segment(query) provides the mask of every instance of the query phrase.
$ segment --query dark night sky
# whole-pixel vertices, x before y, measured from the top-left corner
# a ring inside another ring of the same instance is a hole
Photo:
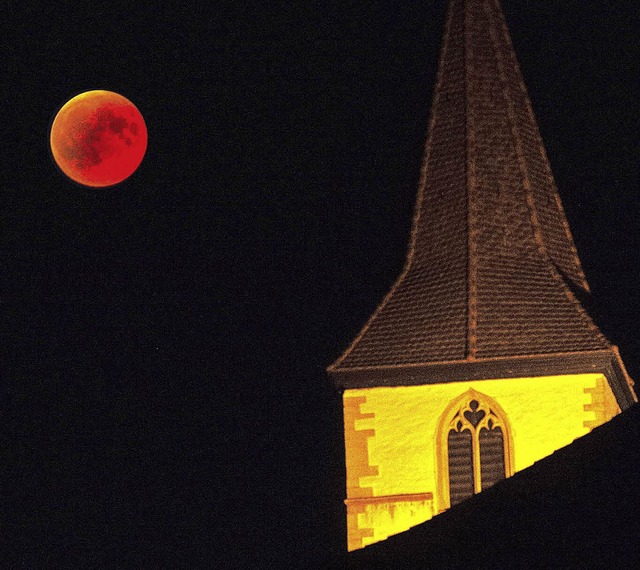
[[[310,562],[344,549],[341,399],[328,383],[323,369],[347,346],[400,271],[406,250],[442,30],[445,2],[393,2],[186,3],[172,9],[156,3],[113,2],[96,9],[87,3],[13,3],[3,21],[4,40],[1,241],[3,463],[10,479],[5,526],[11,536],[10,561],[28,567],[170,567],[208,567],[223,560],[229,567],[248,567],[264,560]],[[632,1],[505,2],[506,17],[583,265],[593,292],[592,315],[620,350],[632,376],[640,380],[640,304],[638,154],[639,7]],[[78,92],[99,88],[116,91],[133,100],[146,118],[150,140],[145,162],[129,180],[112,189],[86,189],[69,182],[55,167],[48,151],[48,129],[59,106]]]

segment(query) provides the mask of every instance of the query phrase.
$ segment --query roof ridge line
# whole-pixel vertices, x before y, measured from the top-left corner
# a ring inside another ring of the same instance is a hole
[[[467,241],[468,245],[467,260],[467,311],[466,352],[467,358],[471,361],[476,360],[477,348],[477,332],[478,316],[477,293],[477,245],[476,240],[478,233],[476,222],[477,210],[477,176],[475,158],[476,133],[474,119],[470,103],[469,84],[469,73],[473,42],[470,37],[471,29],[469,22],[470,15],[468,10],[464,10],[463,31],[464,36],[463,49],[464,72],[463,77],[464,84],[465,112],[464,116],[465,122],[466,143],[465,148],[466,154],[465,169],[467,189],[466,193],[467,201]]]

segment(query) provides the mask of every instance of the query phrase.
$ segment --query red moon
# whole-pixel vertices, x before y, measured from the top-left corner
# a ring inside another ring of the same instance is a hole
[[[51,150],[55,161],[64,174],[76,182],[89,187],[105,187],[114,185],[128,178],[139,166],[145,154],[147,146],[147,129],[141,113],[131,101],[114,92],[103,90],[93,90],[79,94],[68,101],[57,114],[51,127],[50,140]]]

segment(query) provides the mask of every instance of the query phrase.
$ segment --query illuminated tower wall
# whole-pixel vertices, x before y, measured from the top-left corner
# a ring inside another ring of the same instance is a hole
[[[637,401],[618,352],[601,333],[580,303],[589,292],[514,53],[498,0],[450,0],[408,254],[401,274],[354,341],[327,371],[343,395],[346,458],[348,547],[351,551],[410,528],[570,443]]]

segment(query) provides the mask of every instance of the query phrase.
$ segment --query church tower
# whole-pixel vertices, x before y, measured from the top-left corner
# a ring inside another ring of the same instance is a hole
[[[589,290],[563,210],[498,0],[450,0],[408,253],[402,273],[353,342],[327,371],[343,394],[346,461],[348,549],[358,549],[419,524],[561,448],[635,403],[636,399],[619,353],[602,334],[581,305]]]

